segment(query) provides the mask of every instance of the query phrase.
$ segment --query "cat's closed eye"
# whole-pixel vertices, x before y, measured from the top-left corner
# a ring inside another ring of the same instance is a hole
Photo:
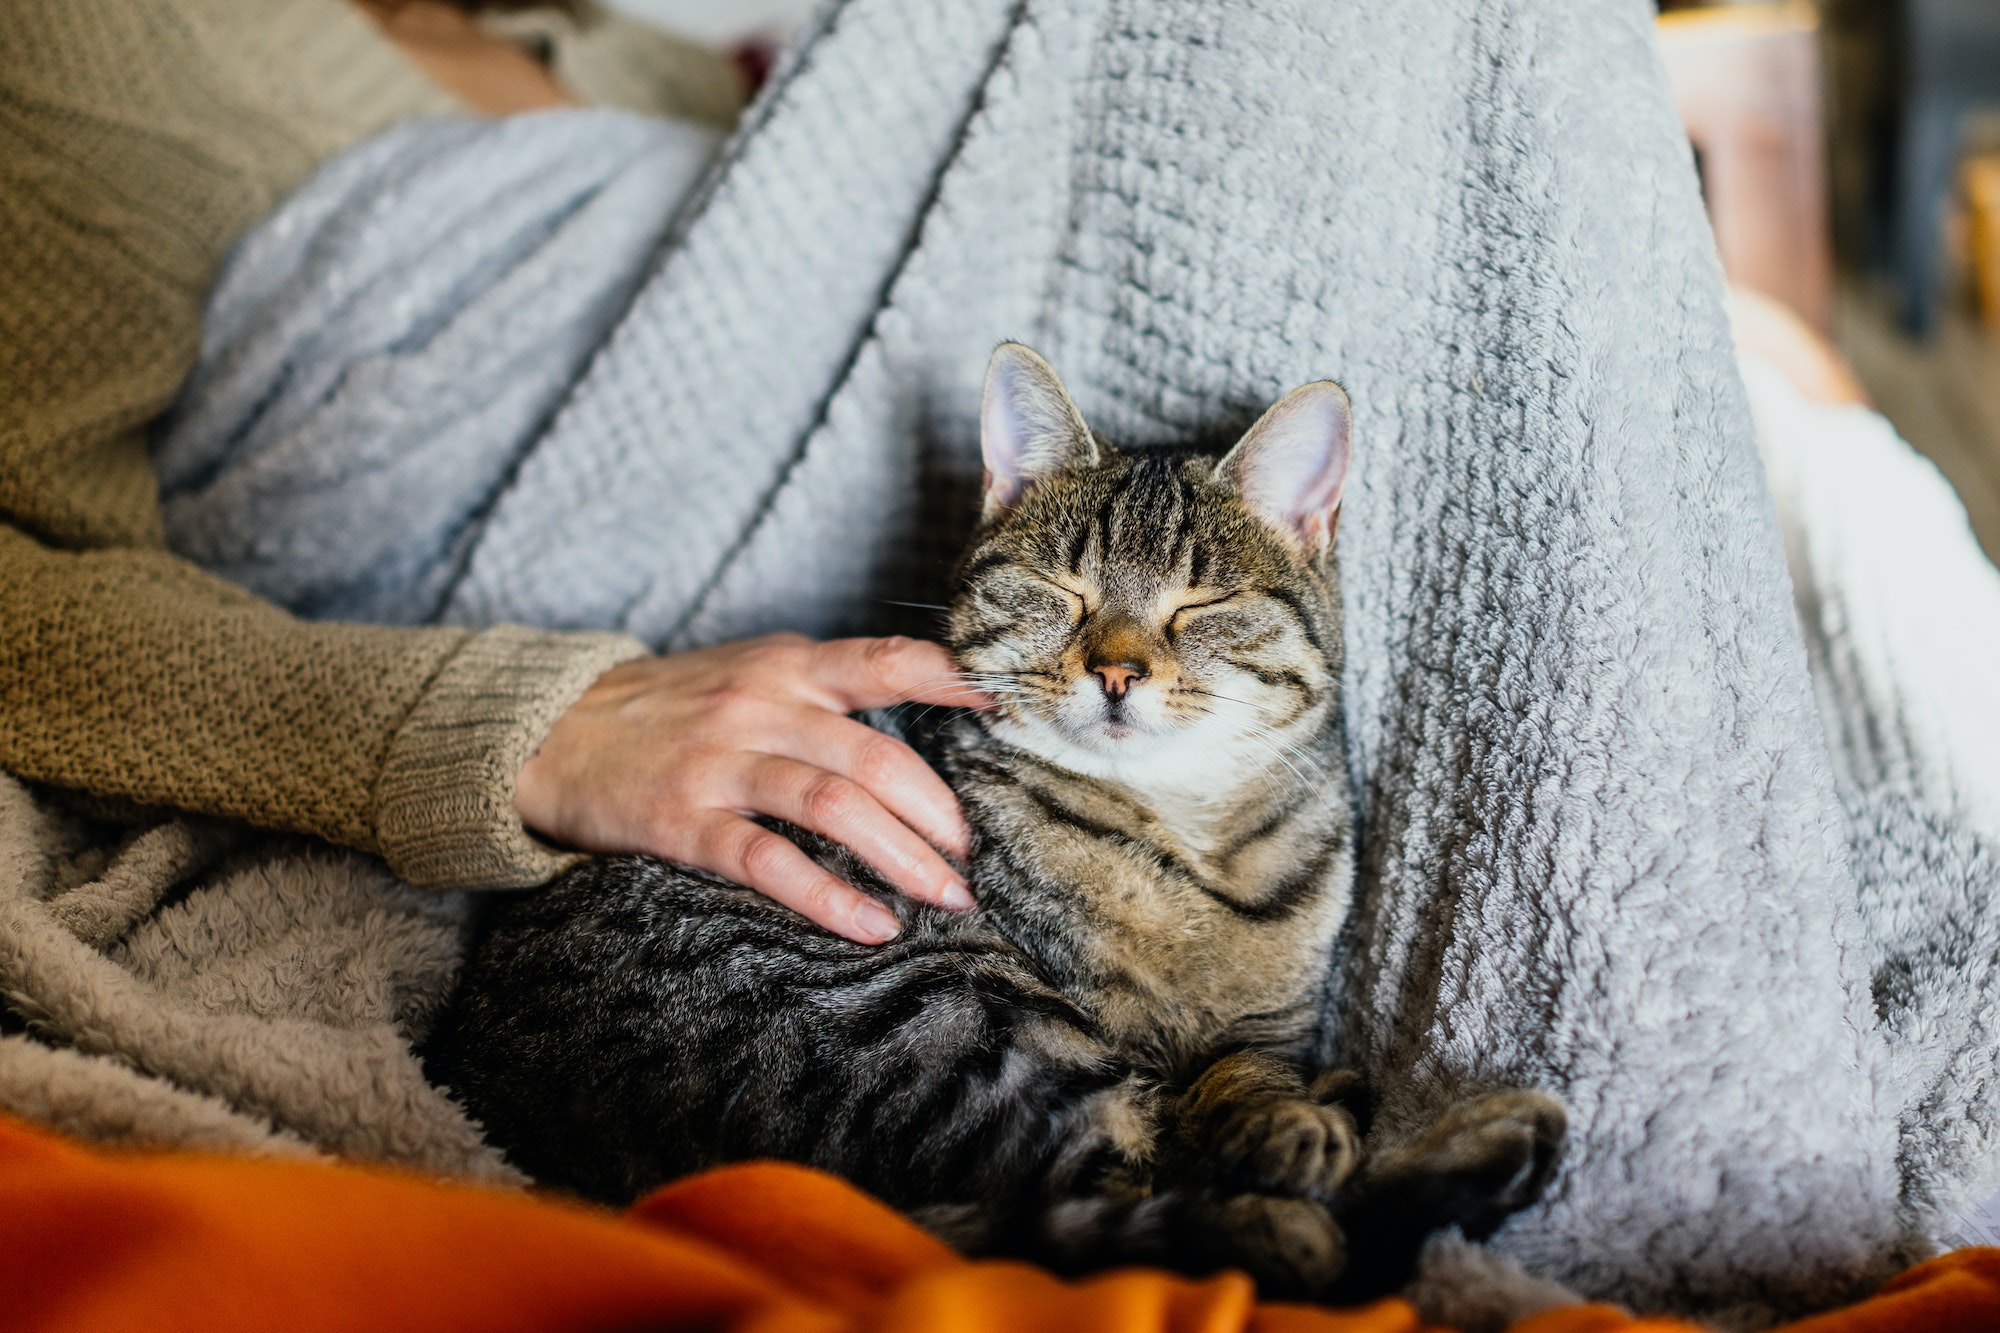
[[[1240,594],[1232,590],[1189,589],[1169,596],[1170,607],[1165,620],[1165,629],[1170,636],[1182,633],[1190,622],[1207,613],[1230,606],[1238,602]]]
[[[1052,588],[1062,595],[1071,606],[1075,620],[1079,621],[1095,611],[1101,603],[1101,599],[1095,587],[1086,580],[1036,574],[1031,576]]]

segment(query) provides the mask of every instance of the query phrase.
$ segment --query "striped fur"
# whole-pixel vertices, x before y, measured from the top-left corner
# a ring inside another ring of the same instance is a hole
[[[911,738],[954,784],[974,829],[974,911],[954,916],[900,899],[842,848],[787,828],[811,854],[897,911],[904,934],[872,949],[837,938],[755,894],[698,872],[642,858],[604,859],[491,911],[429,1062],[519,1166],[541,1180],[615,1203],[700,1167],[754,1157],[782,1157],[832,1170],[902,1207],[968,1251],[1019,1254],[1072,1270],[1125,1261],[1249,1269],[1273,1293],[1358,1295],[1397,1284],[1429,1231],[1455,1222],[1482,1233],[1540,1193],[1562,1142],[1562,1108],[1539,1093],[1509,1093],[1457,1108],[1429,1138],[1361,1155],[1358,1079],[1297,1070],[1353,876],[1340,704],[1340,613],[1330,549],[1246,500],[1244,444],[1223,459],[1188,451],[1116,455],[1092,438],[1039,357],[1003,350],[1026,402],[996,428],[1034,430],[997,463],[984,526],[962,565],[948,635],[968,673],[1000,702]]]

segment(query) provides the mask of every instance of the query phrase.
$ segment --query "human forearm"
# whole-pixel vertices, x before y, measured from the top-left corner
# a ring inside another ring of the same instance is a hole
[[[158,550],[53,551],[10,529],[0,528],[0,767],[51,784],[295,830],[383,854],[404,876],[427,886],[522,885],[545,879],[565,862],[529,840],[512,811],[513,775],[548,725],[607,667],[642,650],[624,636],[556,635],[523,630],[407,629],[303,622]]]

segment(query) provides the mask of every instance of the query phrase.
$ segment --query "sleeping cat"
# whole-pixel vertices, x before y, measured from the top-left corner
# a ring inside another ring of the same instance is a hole
[[[1116,452],[1094,439],[1052,369],[1025,346],[1002,344],[989,367],[981,421],[987,479],[980,530],[961,567],[947,635],[969,678],[998,701],[912,737],[956,789],[974,832],[974,911],[953,915],[899,897],[841,847],[786,827],[820,862],[892,907],[905,931],[875,948],[837,938],[763,897],[700,872],[640,857],[597,860],[535,895],[501,900],[487,919],[429,1063],[514,1162],[541,1181],[616,1203],[697,1168],[754,1157],[789,1158],[845,1175],[969,1252],[1018,1254],[1069,1270],[1120,1262],[1249,1269],[1268,1293],[1355,1296],[1399,1286],[1428,1233],[1454,1223],[1476,1238],[1540,1195],[1561,1150],[1564,1111],[1540,1092],[1503,1092],[1461,1104],[1417,1140],[1362,1155],[1357,1076],[1299,1068],[1351,886],[1352,846],[1340,698],[1340,615],[1331,545],[1348,459],[1349,403],[1337,384],[1311,383],[1284,397],[1222,458],[1182,451]]]

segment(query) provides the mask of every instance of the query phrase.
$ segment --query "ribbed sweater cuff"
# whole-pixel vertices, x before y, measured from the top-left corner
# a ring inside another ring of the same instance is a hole
[[[582,858],[539,842],[525,828],[514,809],[515,777],[553,724],[606,669],[646,653],[640,641],[622,634],[549,632],[500,625],[469,637],[430,685],[392,743],[376,788],[374,818],[379,850],[394,871],[416,886],[434,889],[519,888],[542,884]]]

